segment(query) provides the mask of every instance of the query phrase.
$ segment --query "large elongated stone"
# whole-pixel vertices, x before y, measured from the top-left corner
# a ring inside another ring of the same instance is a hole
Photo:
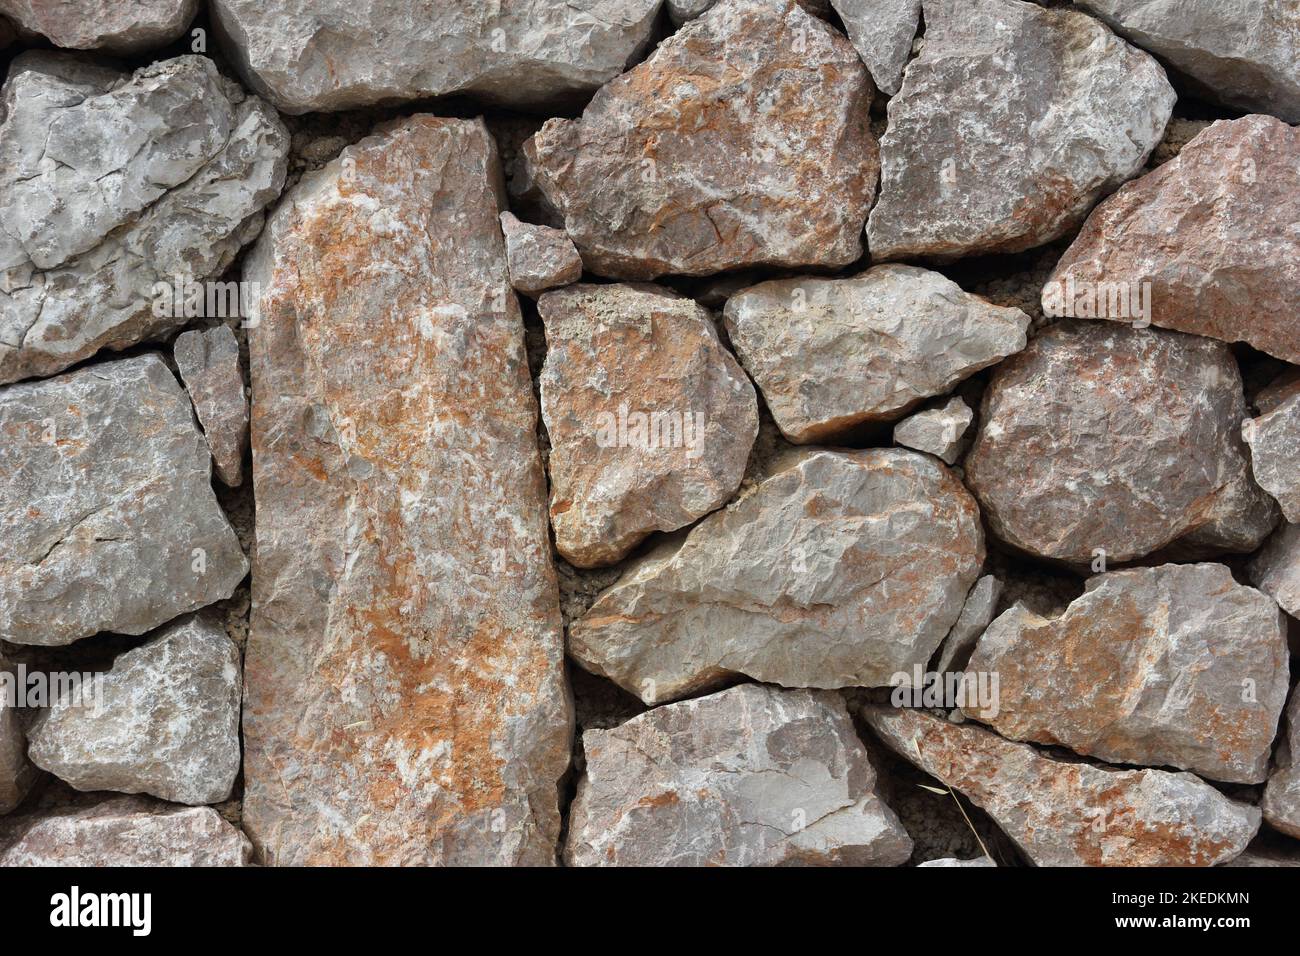
[[[226,51],[251,86],[287,113],[350,109],[459,93],[480,97],[502,105],[541,107],[589,94],[624,70],[650,40],[662,0],[567,0],[563,3],[509,0],[449,4],[443,0],[276,0],[212,0],[211,11]]]
[[[194,330],[181,333],[174,345],[174,358],[212,453],[218,475],[227,486],[235,487],[241,483],[243,457],[248,438],[249,411],[240,364],[239,345],[229,326],[221,325],[205,331]]]
[[[536,444],[536,417],[518,305],[510,288],[498,215],[500,179],[493,142],[482,122],[418,116],[387,126],[299,184],[271,219],[245,269],[264,289],[261,326],[250,337],[257,542],[251,631],[245,661],[245,826],[265,862],[276,864],[554,863],[560,823],[557,786],[568,765],[572,716],[565,682],[558,592],[549,550],[544,480]]]
[[[1195,82],[1199,92],[1218,102],[1245,110],[1275,114],[1290,123],[1300,123],[1300,10],[1292,0],[1076,0],[1080,5],[1102,17],[1112,28],[1139,46],[1155,54]]]
[[[924,0],[925,45],[908,67],[900,92],[889,103],[889,127],[882,140],[882,192],[868,224],[868,243],[874,260],[922,256],[948,258],[979,253],[1020,251],[1056,239],[1078,225],[1095,202],[1139,171],[1160,139],[1177,97],[1155,59],[1127,45],[1091,16],[1071,10],[1050,9],[1017,0]]]
[[[95,693],[55,700],[29,730],[31,760],[79,790],[147,793],[174,802],[195,805],[217,803],[228,799],[240,766],[239,726],[241,687],[239,651],[220,626],[194,616],[169,626],[146,643],[118,656],[109,672],[98,676]]]
[[[780,459],[752,494],[695,526],[683,540],[669,541],[636,562],[570,629],[569,652],[582,666],[612,679],[650,704],[675,699],[742,673],[757,680],[797,687],[884,686],[895,673],[926,663],[957,618],[985,557],[977,506],[954,476],[934,458],[903,449],[854,452],[799,450]]]
[[[656,708],[612,729],[587,731],[583,738],[587,764],[574,801],[566,851],[567,862],[579,866],[900,865],[911,855],[912,843],[895,814],[874,794],[876,775],[838,694],[743,685],[709,696]]]
[[[1153,329],[1137,330],[1111,323],[1066,321],[1053,326],[995,371],[985,394],[977,437],[964,462],[968,483],[981,502],[995,535],[1030,554],[1078,564],[1135,559],[1175,542],[1194,554],[1255,550],[1277,521],[1276,507],[1252,480],[1240,431],[1246,412],[1240,373],[1228,347],[1213,340]]]
[[[1242,341],[1288,362],[1300,363],[1300,333],[1296,329],[1295,304],[1300,298],[1300,211],[1300,130],[1266,115],[1213,123],[1187,144],[1176,158],[1124,187],[1097,208],[1059,262],[1044,290],[1044,307],[1110,286],[1123,287],[1147,300],[1151,324],[1233,342]],[[1132,315],[1109,308],[1094,313],[1099,318],[1129,321]],[[1075,296],[1061,295],[1073,287]]]
[[[220,867],[248,865],[252,850],[248,838],[209,807],[179,807],[140,797],[115,797],[87,805],[40,812],[12,820],[0,832],[0,867]]]
[[[985,720],[1004,736],[1023,741],[1060,745],[1110,762],[1175,767],[1227,782],[1260,783],[1266,779],[1272,745],[1290,681],[1283,614],[1267,595],[1235,582],[1228,568],[1215,564],[1164,566],[1106,573],[1090,579],[1087,591],[1060,616],[1047,620],[1018,605],[1000,616],[986,629],[968,663],[969,671],[998,673],[1000,692],[997,714],[988,718],[969,707],[966,715]]]
[[[200,0],[0,0],[0,14],[5,14],[24,31],[42,35],[56,46],[84,50],[102,50],[120,55],[132,54],[167,45],[179,37],[194,18]]]
[[[105,630],[139,635],[177,616],[230,596],[249,569],[235,532],[218,505],[210,483],[211,458],[184,391],[156,352],[103,363],[50,379],[0,388],[0,639],[20,644],[63,645]]]
[[[540,382],[542,411],[552,446],[549,461],[552,488],[551,515],[558,551],[573,564],[586,567],[616,562],[653,531],[675,531],[724,504],[739,487],[758,428],[757,400],[751,383],[720,341],[709,313],[692,301],[651,285],[581,285],[544,294],[537,307],[545,324],[548,350]]]
[[[21,717],[16,707],[10,705],[10,698],[6,688],[5,678],[12,682],[14,675],[4,657],[0,654],[0,815],[7,814],[20,804],[38,778],[40,771],[28,760],[26,737]],[[10,685],[14,688],[16,701],[16,685]]]
[[[220,274],[262,227],[262,208],[279,194],[284,178],[289,136],[272,108],[222,77],[208,57],[185,56],[154,64],[129,75],[63,54],[26,53],[12,63],[0,103],[0,382],[53,374],[105,348],[119,350],[184,325],[188,284]]]
[[[873,197],[878,168],[876,143],[869,129],[870,79],[852,47],[842,35],[789,0],[727,0],[664,41],[649,59],[601,89],[578,120],[551,119],[529,143],[529,163],[545,196],[560,211],[589,271],[617,278],[650,279],[669,273],[702,275],[745,266],[844,266],[861,256],[861,228]]]
[[[1286,736],[1279,747],[1278,765],[1269,779],[1261,803],[1264,818],[1272,827],[1300,840],[1300,690],[1292,693],[1286,716]]]
[[[1300,390],[1296,390],[1264,414],[1248,423],[1243,430],[1246,442],[1250,446],[1252,470],[1258,484],[1278,502],[1284,515],[1289,522],[1300,523]],[[1296,323],[1296,336],[1300,339],[1300,323]]]
[[[866,708],[862,716],[887,745],[920,768],[963,794],[988,814],[1038,866],[1209,866],[1228,861],[1242,852],[1260,827],[1260,810],[1229,799],[1192,774],[1151,769],[1121,770],[1048,758],[1029,745],[1007,741],[987,730],[970,725],[956,725],[915,710]]]
[[[882,265],[848,279],[799,278],[764,282],[729,297],[724,312],[730,338],[742,363],[756,381],[783,435],[795,443],[825,441],[865,423],[890,420],[1025,346],[1029,317],[1016,309],[993,306],[938,273],[907,265]]]

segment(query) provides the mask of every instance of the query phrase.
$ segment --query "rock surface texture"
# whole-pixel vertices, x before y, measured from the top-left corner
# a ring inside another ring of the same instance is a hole
[[[874,260],[1022,251],[1058,238],[1079,224],[1096,201],[1139,172],[1162,135],[1176,98],[1162,68],[1152,57],[1127,45],[1091,16],[1068,9],[1049,9],[1019,0],[924,0],[925,42],[920,54],[908,66],[900,92],[889,102],[889,127],[881,143],[882,176],[880,198],[868,222],[868,244]]]
[[[1232,342],[1240,341],[1289,362],[1300,363],[1300,336],[1294,315],[1300,287],[1300,130],[1268,116],[1253,115],[1237,120],[1215,122],[1187,144],[1176,158],[1124,187],[1095,210],[1056,267],[1045,291],[1045,300],[1070,283],[1080,291],[1115,283],[1148,298],[1151,324]],[[1102,310],[1098,318],[1116,318]]]
[[[544,480],[535,439],[536,421],[520,314],[509,283],[498,213],[499,171],[491,138],[481,122],[419,116],[386,126],[298,184],[270,221],[246,268],[263,289],[262,324],[251,339],[254,477],[258,508],[252,623],[245,661],[243,822],[264,863],[280,864],[547,864],[555,862],[560,824],[557,786],[568,765],[572,718],[565,680],[557,587],[549,553]]]
[[[1226,782],[1261,783],[1267,778],[1271,748],[1289,687],[1288,654],[1283,617],[1269,596],[1235,582],[1228,568],[1215,564],[1164,566],[1106,573],[1088,580],[1088,590],[1058,618],[1046,619],[1018,605],[1000,616],[985,631],[968,663],[969,671],[998,673],[1000,691],[997,715],[986,719],[969,707],[966,716],[984,719],[1004,738],[1060,746],[1113,763],[1174,767]]]
[[[1258,588],[1270,596],[1290,615],[1300,618],[1300,525],[1284,522],[1268,540],[1249,565],[1250,580]]]
[[[1292,0],[1075,0],[1080,6],[1096,14],[1133,43],[1153,53],[1194,82],[1199,93],[1221,103],[1244,110],[1274,114],[1290,123],[1300,123],[1300,10]]]
[[[7,693],[0,693],[0,815],[6,814],[18,807],[38,778],[39,772],[28,759],[26,737],[20,710],[10,705]],[[6,676],[11,681],[15,680],[15,672],[0,655],[0,675]],[[0,690],[4,689],[4,684],[0,682]]]
[[[56,46],[81,50],[100,50],[120,55],[135,54],[166,45],[177,39],[191,23],[199,7],[199,0],[0,0],[0,11],[22,30],[43,36]]]
[[[240,765],[239,729],[241,686],[239,651],[221,627],[193,616],[169,626],[146,643],[120,655],[109,671],[97,677],[98,688],[57,699],[34,723],[29,733],[31,760],[79,790],[151,794],[168,801],[193,805],[217,803],[229,799]]]
[[[227,486],[235,487],[242,483],[243,454],[248,441],[249,412],[236,337],[229,327],[223,325],[204,331],[183,332],[174,343],[174,358],[182,380],[189,394],[211,451],[218,475]]]
[[[683,540],[670,540],[632,564],[570,629],[569,652],[583,667],[610,678],[651,705],[717,685],[736,674],[789,687],[885,686],[893,674],[927,662],[955,621],[985,557],[977,507],[953,475],[932,457],[890,448],[853,453],[809,450],[788,453],[748,497],[697,524]]]
[[[1260,827],[1259,809],[1231,800],[1190,773],[1155,770],[1119,770],[1047,758],[1029,745],[1010,742],[983,728],[953,724],[917,711],[867,708],[862,717],[887,745],[923,770],[959,791],[991,816],[1037,866],[1208,866],[1226,862],[1241,853]]]
[[[891,97],[898,92],[920,20],[922,0],[831,0],[832,6],[841,19],[851,41],[868,69],[877,88]]]
[[[591,730],[583,736],[588,769],[578,784],[566,850],[567,863],[579,866],[899,865],[909,858],[913,845],[894,813],[875,794],[876,775],[838,694],[743,685],[708,696],[654,709],[610,730]]]
[[[1030,318],[1016,309],[993,306],[938,273],[907,265],[884,265],[847,279],[798,278],[764,282],[729,297],[723,314],[735,352],[758,385],[778,427],[791,442],[805,443],[831,440],[860,425],[895,419],[931,396],[942,394],[960,381],[1024,348]]]
[[[128,75],[63,54],[28,52],[14,59],[0,97],[0,383],[53,374],[105,348],[119,350],[185,325],[188,286],[221,274],[263,225],[262,209],[278,195],[284,180],[289,139],[283,124],[268,106],[219,75],[210,58],[188,55],[153,64]]]
[[[218,505],[210,484],[211,458],[184,391],[156,352],[105,363],[50,379],[0,388],[0,640],[21,644],[62,645],[105,631],[140,635],[177,616],[230,596],[249,569],[235,532]]]
[[[461,93],[477,96],[500,105],[539,107],[589,94],[623,70],[649,42],[662,0],[497,0],[491,3],[446,3],[441,0],[276,0],[212,0],[210,10],[226,51],[251,86],[288,114],[347,109]]]
[[[861,228],[873,198],[878,167],[876,142],[868,126],[872,84],[854,49],[842,35],[789,0],[727,0],[661,43],[646,61],[601,88],[578,120],[551,119],[529,143],[532,166],[544,195],[558,209],[589,270],[612,278],[651,279],[667,274],[704,275],[745,266],[845,266],[862,255]]]
[[[1266,822],[1276,829],[1300,840],[1300,762],[1300,703],[1300,692],[1293,692],[1286,716],[1286,735],[1279,748],[1277,767],[1269,779],[1260,805]]]
[[[992,531],[1006,543],[1038,557],[1089,565],[1101,557],[1114,563],[1138,558],[1176,542],[1193,552],[1250,551],[1259,546],[1277,520],[1276,508],[1252,480],[1240,431],[1246,412],[1240,374],[1228,347],[1212,340],[1152,329],[1137,330],[1110,323],[1066,321],[1053,326],[994,372],[985,395],[976,438],[964,462],[968,484],[979,499]]]
[[[708,312],[693,302],[651,285],[578,285],[543,295],[537,305],[546,329],[548,353],[540,381],[542,411],[550,439],[551,517],[558,552],[573,564],[588,567],[616,562],[654,531],[673,531],[722,506],[739,487],[759,425],[755,392],[737,362],[722,345]]]
[[[574,244],[562,230],[522,222],[510,212],[502,212],[500,218],[505,239],[510,280],[516,290],[531,295],[553,288],[577,282],[581,278],[583,265]]]
[[[1300,389],[1295,392],[1246,426],[1243,433],[1250,448],[1253,474],[1258,484],[1278,502],[1284,515],[1289,522],[1300,523]],[[1300,322],[1296,322],[1298,336],[1300,334]]]
[[[935,455],[949,465],[955,463],[965,446],[964,437],[974,417],[972,411],[961,398],[955,396],[943,405],[915,413],[896,425],[893,431],[893,437],[896,444]]]

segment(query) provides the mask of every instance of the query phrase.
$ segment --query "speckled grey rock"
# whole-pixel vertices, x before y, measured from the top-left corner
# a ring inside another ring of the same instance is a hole
[[[995,575],[984,575],[972,587],[966,598],[960,616],[944,640],[934,671],[941,673],[964,669],[972,651],[980,637],[993,619],[1002,590],[1002,582]]]
[[[567,863],[577,866],[628,866],[899,865],[909,858],[913,844],[895,814],[874,794],[876,775],[838,694],[743,685],[708,696],[656,708],[610,730],[589,730],[583,738],[587,764],[574,801],[566,851]]]
[[[31,760],[79,790],[151,794],[164,800],[191,805],[212,804],[228,799],[240,767],[239,715],[242,686],[239,651],[221,627],[196,616],[169,625],[142,645],[118,656],[110,670],[99,677],[94,701],[59,699],[40,715],[29,731]]]
[[[200,0],[0,0],[0,13],[9,17],[22,31],[47,37],[55,46],[81,50],[101,50],[119,55],[134,54],[164,46],[179,38],[195,17]]]
[[[0,383],[55,373],[105,348],[120,349],[167,333],[188,321],[174,286],[218,276],[262,227],[262,209],[278,195],[284,180],[288,135],[272,108],[220,76],[210,58],[186,55],[125,74],[64,54],[28,52],[12,62],[0,103]]]
[[[1271,113],[1291,123],[1300,123],[1300,8],[1291,0],[1075,0],[1079,5],[1099,15],[1118,32],[1137,45],[1153,53],[1195,82],[1199,92],[1218,102],[1247,111]]]
[[[562,229],[522,222],[507,210],[500,214],[511,284],[518,291],[531,295],[576,282],[581,278],[583,269],[582,261],[572,241]]]
[[[578,119],[551,118],[528,143],[529,166],[548,201],[564,215],[564,225],[590,271],[613,278],[650,280],[666,274],[705,275],[748,266],[846,266],[862,255],[861,227],[874,196],[879,157],[868,119],[873,92],[868,73],[844,35],[788,0],[727,0],[662,42],[646,61],[602,87]]]
[[[647,703],[662,703],[716,685],[736,674],[786,686],[822,687],[885,686],[893,674],[927,662],[957,619],[985,556],[977,507],[956,478],[935,458],[895,448],[856,452],[793,450],[774,462],[768,475],[748,496],[631,563],[620,580],[601,595],[586,614],[570,626],[569,653],[581,666],[615,681]]]
[[[213,457],[218,475],[227,486],[236,487],[243,481],[242,462],[248,439],[249,411],[240,364],[239,346],[232,329],[222,325],[203,331],[195,330],[182,333],[174,344],[174,358],[182,380],[189,394]]]
[[[1266,822],[1287,835],[1300,839],[1300,689],[1292,693],[1286,716],[1286,734],[1278,749],[1277,766],[1269,779],[1260,805]]]
[[[901,84],[904,68],[909,58],[921,15],[922,0],[831,0],[831,4],[840,17],[851,41],[868,69],[878,89],[891,97],[897,93]]]
[[[986,856],[982,856],[966,860],[954,858],[942,858],[919,863],[917,867],[948,868],[963,868],[972,867],[979,868],[996,867],[996,863],[990,858]]]
[[[227,54],[251,86],[288,114],[347,109],[462,93],[502,105],[530,107],[552,106],[589,94],[624,70],[650,41],[662,0],[496,0],[490,3],[448,3],[437,0],[280,0],[212,0],[210,12]]]
[[[130,796],[105,799],[91,804],[54,809],[12,819],[0,831],[0,867],[220,867],[249,865],[252,849],[248,838],[209,807],[178,807],[147,798]]]
[[[1029,745],[1007,741],[988,730],[970,724],[956,725],[919,711],[865,707],[861,716],[886,744],[915,765],[960,792],[988,814],[1038,866],[1207,866],[1225,862],[1240,854],[1260,828],[1260,810],[1232,800],[1192,774],[1151,769],[1121,770],[1048,758]]]
[[[9,813],[20,804],[39,777],[39,770],[28,760],[26,738],[22,720],[17,709],[10,706],[4,683],[0,683],[0,815]],[[8,673],[10,681],[14,676],[13,669],[0,654],[0,674]]]
[[[1277,508],[1252,480],[1240,431],[1246,412],[1240,373],[1228,346],[1214,340],[1155,329],[1137,330],[1117,323],[1065,321],[1052,326],[994,372],[984,396],[978,432],[964,463],[968,485],[980,500],[992,531],[1005,542],[1034,555],[1089,567],[1101,557],[1112,563],[1138,558],[1174,543],[1194,557],[1225,551],[1248,552],[1259,546],[1277,521]]]
[[[1243,434],[1250,449],[1253,474],[1257,483],[1278,502],[1284,515],[1289,522],[1300,523],[1300,392],[1296,392],[1244,427]]]
[[[721,0],[666,0],[666,9],[673,24],[679,26],[702,15],[718,4]],[[826,16],[830,10],[830,0],[796,0],[804,9],[817,16]],[[785,0],[767,0],[774,5],[781,5]]]
[[[1261,783],[1267,778],[1270,753],[1289,685],[1288,654],[1283,617],[1273,599],[1253,588],[1237,584],[1226,566],[1206,563],[1115,571],[1090,578],[1087,591],[1058,618],[1045,619],[1018,605],[997,618],[985,631],[968,663],[969,671],[1000,674],[999,707],[992,717],[967,706],[965,715],[985,721],[1006,738],[1060,746],[1114,763],[1177,767],[1225,782]]]
[[[184,391],[157,353],[101,363],[50,379],[0,388],[0,639],[20,644],[63,645],[105,630],[139,635],[181,614],[229,597],[249,569],[235,533],[219,506],[210,484],[211,458]]]
[[[981,253],[1020,251],[1054,240],[1078,225],[1095,202],[1137,173],[1160,140],[1176,97],[1161,67],[1151,56],[1127,45],[1091,16],[1068,9],[1048,9],[1018,0],[924,0],[925,42],[921,52],[908,66],[900,92],[890,101],[888,129],[882,140],[881,194],[868,223],[868,244],[874,260],[927,256],[941,259]]]
[[[893,438],[896,444],[935,455],[949,465],[955,464],[965,446],[964,436],[974,417],[973,412],[960,396],[954,396],[943,405],[917,412],[895,425],[893,432]]]
[[[1300,619],[1300,524],[1283,522],[1252,560],[1248,568],[1250,579],[1255,586],[1272,597],[1288,613]]]
[[[931,396],[943,394],[961,380],[1024,348],[1029,317],[1017,309],[993,306],[938,273],[908,265],[884,265],[847,279],[798,278],[763,282],[728,298],[724,313],[727,329],[740,361],[755,379],[780,430],[796,444],[830,440],[861,424],[895,419]]]

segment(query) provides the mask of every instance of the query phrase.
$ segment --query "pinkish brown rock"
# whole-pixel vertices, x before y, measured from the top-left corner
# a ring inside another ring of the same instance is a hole
[[[743,266],[845,266],[862,255],[861,228],[873,198],[878,165],[876,144],[869,127],[872,84],[855,51],[842,34],[788,0],[728,0],[663,41],[649,59],[602,87],[578,120],[550,119],[529,144],[530,164],[547,199],[563,213],[565,226],[590,271],[616,278],[650,279],[667,274],[705,275]]]
[[[239,346],[234,334],[228,326],[221,325],[204,331],[188,331],[181,334],[174,344],[174,359],[203,429],[219,477],[226,486],[235,487],[242,483],[243,454],[248,440],[249,409],[240,365]]]
[[[531,295],[576,282],[582,277],[583,264],[572,241],[563,230],[523,222],[506,210],[500,216],[506,247],[508,265],[511,284],[518,291]]]
[[[1278,749],[1277,766],[1269,779],[1260,805],[1266,822],[1275,829],[1300,840],[1300,691],[1294,691],[1291,696],[1286,715],[1286,734]]]
[[[1249,564],[1250,581],[1258,588],[1273,598],[1288,614],[1300,618],[1300,524],[1283,522]]]
[[[984,632],[968,662],[969,671],[999,674],[998,710],[991,717],[967,706],[966,716],[984,720],[1006,738],[1060,746],[1113,763],[1176,767],[1226,782],[1261,783],[1267,778],[1270,753],[1289,685],[1288,654],[1283,617],[1268,595],[1235,582],[1228,568],[1215,564],[1175,565],[1111,572],[1090,578],[1087,591],[1057,618],[1043,618],[1018,605],[1000,616]]]
[[[558,785],[568,766],[573,718],[563,668],[562,628],[546,518],[545,483],[536,443],[536,419],[520,312],[509,283],[498,209],[500,182],[493,142],[482,122],[417,115],[385,127],[302,180],[273,216],[244,271],[263,291],[260,326],[250,334],[257,536],[251,629],[245,661],[243,821],[264,862],[272,864],[554,864],[560,826]]]
[[[1192,774],[1152,769],[1124,770],[1051,759],[1027,744],[1008,742],[991,731],[967,724],[957,725],[918,711],[868,707],[861,716],[889,747],[984,810],[1037,866],[1208,866],[1226,862],[1242,852],[1260,827],[1259,809],[1231,800]]]
[[[1300,130],[1271,117],[1254,115],[1237,120],[1216,122],[1190,141],[1176,158],[1122,188],[1095,210],[1056,268],[1044,292],[1044,308],[1071,302],[1060,294],[1069,282],[1084,293],[1105,283],[1120,284],[1148,296],[1151,324],[1232,342],[1242,341],[1288,362],[1300,363],[1300,336],[1295,317],[1295,303],[1300,300],[1300,234],[1293,225],[1300,219]],[[1106,309],[1096,317],[1113,318]]]
[[[81,50],[100,50],[120,55],[134,54],[164,46],[179,38],[195,17],[200,0],[0,0],[0,14],[5,14],[25,32],[45,37],[56,46]]]
[[[722,506],[739,487],[758,428],[757,399],[748,378],[720,341],[709,313],[691,300],[652,285],[579,285],[546,293],[537,302],[545,326],[548,350],[540,381],[543,417],[550,437],[551,519],[559,552],[574,565],[589,567],[616,562],[654,531],[673,531]]]
[[[1264,399],[1270,410],[1245,424],[1242,434],[1250,448],[1253,474],[1257,483],[1277,501],[1288,522],[1300,523],[1300,389],[1292,388],[1287,395],[1278,395],[1275,405],[1271,392]],[[1296,331],[1300,335],[1300,322]]]
[[[995,371],[986,392],[976,438],[964,461],[967,482],[979,499],[993,532],[1008,544],[1036,556],[1079,565],[1132,560],[1174,544],[1192,556],[1255,550],[1277,522],[1276,507],[1252,480],[1240,431],[1246,412],[1240,373],[1228,347],[1213,340],[1153,329],[1137,330],[1113,323],[1064,321],[1047,330]]]

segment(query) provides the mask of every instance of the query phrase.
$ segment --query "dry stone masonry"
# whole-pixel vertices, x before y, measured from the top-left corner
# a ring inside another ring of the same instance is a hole
[[[134,0],[0,0],[0,866],[924,866],[1284,866],[1300,862],[1300,692],[1291,661],[1300,618],[1300,6],[1289,0]]]

